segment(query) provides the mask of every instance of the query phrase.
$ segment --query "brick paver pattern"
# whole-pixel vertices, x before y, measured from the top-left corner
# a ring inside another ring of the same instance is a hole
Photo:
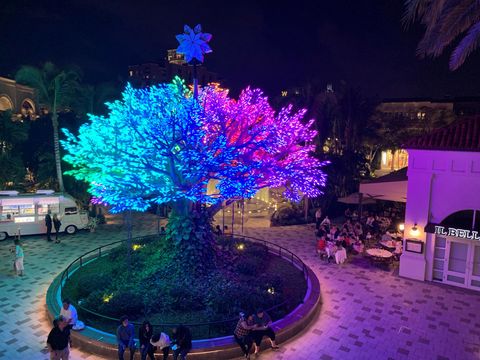
[[[269,240],[287,248],[298,255],[315,272],[321,283],[323,304],[320,315],[310,326],[291,340],[281,345],[280,351],[264,351],[258,359],[293,359],[297,360],[316,359],[457,359],[461,360],[480,359],[480,293],[442,285],[405,279],[398,276],[395,268],[387,270],[372,267],[366,259],[361,256],[351,257],[345,265],[327,264],[315,255],[315,241],[312,228],[307,226],[296,226],[277,228],[262,227],[260,221],[252,221],[245,228],[246,235]],[[13,275],[12,254],[8,251],[12,241],[0,243],[0,359],[48,359],[48,352],[45,347],[46,337],[51,326],[46,317],[45,295],[50,282],[76,257],[100,245],[123,239],[126,235],[120,218],[114,218],[109,224],[101,227],[95,233],[81,232],[73,236],[63,236],[61,244],[48,243],[43,236],[24,237],[26,275],[22,278]],[[134,237],[151,233],[157,228],[156,218],[148,215],[135,215],[134,220]],[[73,347],[71,359],[102,359],[97,356],[80,352]]]

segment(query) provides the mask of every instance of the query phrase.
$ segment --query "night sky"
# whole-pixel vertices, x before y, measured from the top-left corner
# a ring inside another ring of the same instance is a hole
[[[352,85],[361,87],[366,95],[382,98],[397,97],[434,97],[472,95],[480,95],[480,56],[477,51],[458,72],[448,71],[448,55],[435,60],[415,58],[415,48],[421,36],[420,25],[405,31],[402,25],[403,1],[398,0],[260,1],[245,0],[239,1],[152,1],[75,0],[43,1],[3,0],[0,9],[0,76],[12,76],[21,64],[39,65],[48,59],[60,65],[77,64],[84,69],[86,81],[93,82],[126,79],[128,65],[151,61],[160,61],[165,57],[167,49],[178,47],[174,35],[182,32],[183,25],[201,23],[205,32],[213,33],[211,44],[214,52],[206,57],[206,67],[226,78],[228,86],[235,90],[250,84],[265,89],[270,95],[277,95],[281,89],[312,82],[322,87],[331,82],[335,86],[343,80]]]

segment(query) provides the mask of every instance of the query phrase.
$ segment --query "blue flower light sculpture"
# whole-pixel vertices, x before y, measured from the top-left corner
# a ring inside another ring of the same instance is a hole
[[[212,50],[208,44],[212,37],[212,35],[208,33],[202,33],[201,25],[199,24],[192,29],[187,25],[184,26],[184,33],[176,36],[176,38],[180,44],[178,48],[177,47],[177,52],[185,55],[185,59],[187,63],[191,63],[192,61],[196,61],[203,64],[204,58],[204,54],[211,53]]]

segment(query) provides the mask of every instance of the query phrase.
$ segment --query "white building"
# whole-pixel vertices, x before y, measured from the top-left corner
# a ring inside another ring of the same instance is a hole
[[[408,164],[408,181],[404,241],[404,251],[400,261],[400,275],[406,277],[423,281],[433,281],[473,289],[480,291],[480,117],[462,119],[428,134],[412,140],[406,147],[409,153]]]

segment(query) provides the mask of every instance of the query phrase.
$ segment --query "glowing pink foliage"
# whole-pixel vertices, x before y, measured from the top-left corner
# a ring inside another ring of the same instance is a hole
[[[320,169],[325,163],[311,156],[316,147],[312,144],[317,131],[311,129],[313,119],[305,124],[301,121],[306,113],[305,109],[293,113],[292,106],[285,107],[277,115],[260,89],[247,88],[241,93],[238,100],[228,98],[228,91],[209,87],[202,91],[200,100],[205,112],[205,118],[209,119],[204,126],[206,143],[217,141],[219,137],[225,137],[226,145],[221,151],[233,152],[236,154],[230,163],[223,163],[227,176],[222,176],[223,170],[216,175],[220,181],[218,187],[221,192],[247,194],[251,196],[262,187],[286,187],[285,196],[293,200],[298,200],[302,193],[310,197],[321,195],[321,188],[325,186],[326,176]]]

